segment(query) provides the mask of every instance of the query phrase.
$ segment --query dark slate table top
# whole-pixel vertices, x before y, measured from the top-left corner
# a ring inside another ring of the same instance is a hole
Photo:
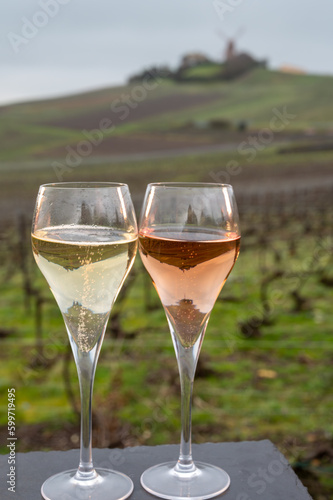
[[[221,467],[227,471],[231,479],[231,485],[227,492],[215,498],[226,500],[312,500],[306,488],[302,485],[285,458],[269,440],[265,440],[257,442],[243,442],[193,445],[193,457],[199,461],[205,461]],[[15,493],[8,491],[7,479],[6,475],[9,471],[8,455],[0,455],[0,500],[41,500],[40,488],[45,479],[56,473],[77,467],[79,454],[77,450],[65,451],[20,453],[16,454],[16,489]],[[145,469],[153,465],[170,460],[178,460],[179,445],[165,445],[150,447],[145,446],[122,449],[93,449],[94,465],[121,471],[130,476],[134,483],[134,491],[129,500],[152,500],[156,498],[147,493],[140,485],[140,476]]]

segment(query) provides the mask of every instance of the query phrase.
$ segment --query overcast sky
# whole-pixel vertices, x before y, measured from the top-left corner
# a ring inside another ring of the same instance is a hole
[[[227,36],[234,36],[242,27],[244,31],[237,43],[238,50],[247,50],[257,57],[268,59],[271,68],[275,68],[285,64],[298,66],[310,72],[333,74],[333,59],[332,55],[333,39],[333,0],[103,0],[5,0],[2,6],[0,18],[1,43],[0,48],[0,103],[53,96],[122,83],[133,73],[153,64],[167,64],[174,68],[184,53],[198,51],[221,60],[225,44],[218,34],[220,30]]]

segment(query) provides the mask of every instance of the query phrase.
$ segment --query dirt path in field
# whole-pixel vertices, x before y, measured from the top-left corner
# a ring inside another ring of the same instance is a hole
[[[87,111],[83,110],[79,115],[71,116],[45,123],[45,125],[78,130],[90,130],[99,128],[101,120],[111,119],[113,125],[116,126],[136,122],[162,114],[186,109],[216,101],[221,98],[221,93],[212,93],[210,94],[205,93],[189,94],[177,94],[148,99],[141,102],[137,101],[129,96],[129,100],[123,94],[117,100],[113,99],[108,106],[103,106],[99,110]]]

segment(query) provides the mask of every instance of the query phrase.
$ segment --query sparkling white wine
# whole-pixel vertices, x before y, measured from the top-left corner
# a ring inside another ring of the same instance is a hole
[[[171,229],[163,228],[163,230],[145,230],[139,234],[139,247],[142,260],[153,281],[166,312],[168,319],[171,323],[180,342],[185,347],[192,347],[200,335],[205,322],[213,307],[219,293],[233,267],[239,253],[240,237],[233,233],[217,233],[200,227],[200,232],[196,229],[189,228],[185,231],[176,233]]]
[[[32,236],[32,246],[35,259],[41,271],[46,279],[63,315],[69,333],[75,341],[79,349],[85,352],[89,351],[94,347],[105,327],[111,308],[134,261],[137,247],[137,238],[131,234],[116,231],[106,227],[65,225],[57,227],[51,227],[36,231]]]

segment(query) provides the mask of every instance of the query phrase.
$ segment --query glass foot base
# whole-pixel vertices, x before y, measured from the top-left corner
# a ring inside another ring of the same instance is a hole
[[[161,498],[172,500],[204,500],[218,495],[226,491],[230,484],[230,479],[228,474],[223,470],[215,466],[199,462],[195,463],[196,468],[195,472],[181,474],[175,471],[175,462],[168,462],[147,469],[141,476],[141,485],[150,493]]]
[[[127,498],[133,492],[133,483],[129,477],[119,472],[111,470],[97,468],[95,478],[88,480],[77,480],[75,476],[77,469],[66,471],[52,476],[44,482],[41,488],[41,493],[44,499],[49,500],[122,500]]]

